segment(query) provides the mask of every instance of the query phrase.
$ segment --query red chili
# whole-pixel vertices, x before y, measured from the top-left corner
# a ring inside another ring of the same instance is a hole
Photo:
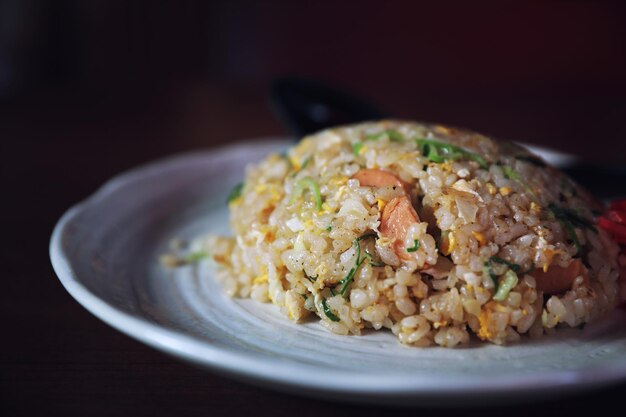
[[[611,202],[610,204],[610,208],[611,210],[622,211],[626,211],[626,199],[621,199],[623,200],[616,200]]]
[[[617,223],[621,224],[626,225],[626,211],[623,211],[611,210],[606,213],[606,217],[610,220]]]
[[[626,226],[619,224],[608,219],[604,217],[599,217],[597,220],[600,227],[606,230],[613,235],[616,241],[623,244],[626,244]]]

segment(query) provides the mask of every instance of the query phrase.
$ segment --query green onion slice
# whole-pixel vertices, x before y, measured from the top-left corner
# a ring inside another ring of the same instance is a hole
[[[513,180],[520,184],[524,189],[527,192],[536,199],[537,197],[536,193],[532,189],[527,182],[523,180],[520,174],[512,168],[508,166],[504,165],[502,169],[505,178]]]
[[[340,320],[331,310],[328,305],[326,299],[323,299],[322,302],[323,311],[328,318],[329,319],[334,322],[339,322]]]
[[[235,200],[241,196],[244,184],[245,183],[241,182],[237,184],[231,189],[231,190],[227,198],[227,202],[230,203]]]
[[[427,139],[416,139],[417,144],[420,148],[423,155],[427,157],[430,161],[440,163],[449,160],[457,160],[468,159],[476,162],[484,169],[488,168],[488,164],[484,158],[477,154],[468,151],[458,146],[443,142]]]
[[[387,137],[390,141],[395,142],[401,142],[405,140],[404,136],[398,132],[394,130],[385,130],[380,132],[372,134],[366,135],[364,140],[368,140],[373,141],[379,140],[384,137]],[[352,150],[354,155],[358,156],[361,150],[364,146],[362,142],[357,142],[352,145]]]
[[[597,229],[594,227],[592,222],[584,218],[578,214],[575,210],[566,208],[559,207],[555,204],[551,203],[548,207],[554,215],[558,220],[567,220],[575,226],[589,229],[597,233]]]
[[[593,226],[591,222],[581,216],[575,211],[571,209],[559,207],[556,204],[552,203],[547,207],[554,216],[563,226],[568,237],[574,244],[578,252],[581,250],[581,245],[575,230],[576,227],[585,228],[589,229],[597,233],[597,229]]]
[[[200,261],[209,257],[208,253],[204,251],[196,251],[198,252],[193,252],[186,255],[182,260],[186,263],[194,263]]]
[[[510,291],[516,286],[518,282],[518,278],[516,273],[509,269],[503,276],[500,281],[499,286],[493,298],[494,300],[499,301],[504,301],[507,297]]]
[[[505,165],[506,166],[502,166],[502,170],[504,174],[507,179],[511,179],[517,181],[521,181],[522,179],[519,173],[514,170],[514,169],[510,167]]]
[[[398,132],[394,130],[385,130],[381,132],[379,132],[374,134],[366,135],[366,140],[378,140],[386,136],[391,141],[399,142],[404,141],[404,136]]]
[[[312,194],[318,211],[322,210],[322,199],[320,189],[318,184],[310,177],[306,177],[297,181],[296,185],[291,198],[288,204],[293,204],[297,198],[301,196],[305,189],[308,189]]]
[[[360,241],[372,237],[376,237],[376,234],[372,233],[368,233],[370,234],[365,234],[355,239],[353,244],[354,244],[356,249],[357,255],[355,266],[351,268],[346,276],[339,281],[338,285],[339,289],[339,293],[343,296],[345,295],[350,285],[354,278],[354,276],[360,267],[366,259],[372,260],[372,255],[365,251],[365,256],[361,257],[361,252]],[[381,265],[376,265],[372,264],[372,266],[379,266]]]
[[[414,245],[406,248],[406,251],[412,253],[410,252],[415,252],[419,249],[420,245],[420,244],[419,240],[415,239],[414,241]]]

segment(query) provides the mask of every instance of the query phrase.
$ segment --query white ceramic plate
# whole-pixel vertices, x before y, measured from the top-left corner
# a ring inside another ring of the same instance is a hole
[[[209,262],[172,270],[163,269],[157,260],[173,237],[191,238],[209,232],[228,233],[226,196],[231,187],[242,178],[246,164],[287,146],[285,141],[264,140],[208,151],[188,154],[147,165],[114,178],[87,200],[69,210],[59,222],[53,233],[50,250],[53,266],[62,283],[74,298],[97,317],[130,336],[158,349],[232,377],[296,393],[344,400],[446,406],[474,403],[489,404],[523,400],[595,387],[626,379],[626,337],[625,314],[622,310],[584,330],[564,330],[556,336],[505,347],[489,345],[452,349],[402,347],[390,332],[371,332],[359,337],[332,335],[314,321],[297,326],[282,316],[274,306],[226,297],[213,279]]]

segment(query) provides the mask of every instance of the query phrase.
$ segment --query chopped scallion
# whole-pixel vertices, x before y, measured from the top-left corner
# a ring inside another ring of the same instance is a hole
[[[504,165],[506,166],[502,166],[502,170],[504,174],[505,178],[510,179],[517,181],[521,181],[522,179],[519,173],[518,173],[513,169],[511,167]]]
[[[196,251],[198,252],[193,252],[186,255],[182,260],[186,263],[194,263],[207,258],[209,257],[209,253],[202,251]]]
[[[414,245],[410,247],[407,247],[406,250],[408,252],[415,252],[419,249],[420,245],[420,244],[419,240],[415,239],[414,241]]]
[[[494,300],[499,301],[504,301],[507,297],[510,291],[516,286],[518,282],[518,278],[516,273],[509,268],[500,281],[499,286],[493,298]]]
[[[372,233],[368,233],[370,234],[365,234],[355,239],[353,244],[354,244],[356,250],[357,258],[355,264],[355,266],[350,269],[346,276],[339,281],[338,285],[339,289],[339,293],[343,296],[345,295],[350,285],[354,278],[355,274],[366,259],[372,260],[372,255],[365,251],[365,256],[361,257],[361,252],[360,241],[372,237],[376,237],[376,234]]]
[[[312,194],[318,211],[322,209],[322,199],[320,189],[318,184],[310,177],[306,177],[301,179],[297,182],[291,197],[289,204],[293,204],[297,198],[301,196],[304,190],[304,189],[308,189]]]
[[[597,233],[597,229],[594,227],[592,222],[584,218],[574,210],[572,209],[558,207],[555,203],[551,203],[548,207],[553,213],[558,220],[565,219],[574,225],[580,227],[589,229]]]
[[[363,144],[359,142],[352,144],[353,155],[357,156],[359,155],[362,148],[363,148]]]
[[[476,162],[484,169],[488,168],[488,165],[485,159],[479,155],[468,151],[458,146],[443,142],[427,139],[417,139],[416,141],[423,155],[427,157],[430,161],[440,163],[449,160],[457,160],[468,159]]]
[[[374,267],[381,267],[385,265],[385,264],[381,262],[377,262],[373,260],[373,255],[366,250],[364,251],[365,255],[368,259],[371,266]]]
[[[505,178],[515,181],[521,185],[525,190],[527,192],[536,199],[537,197],[536,193],[533,190],[528,184],[527,182],[523,180],[520,174],[509,166],[503,165],[502,170]]]
[[[233,187],[229,194],[227,198],[227,202],[230,203],[232,202],[241,196],[244,184],[243,182],[240,182]]]
[[[338,283],[339,288],[339,292],[343,297],[345,294],[349,286],[352,281],[357,270],[361,265],[362,261],[356,264],[356,266],[351,268],[347,275]]]
[[[568,237],[574,244],[577,250],[580,251],[581,247],[575,228],[578,227],[589,229],[597,233],[597,229],[593,226],[591,222],[577,214],[574,210],[560,207],[553,203],[550,203],[548,208],[554,216],[562,225]]]
[[[329,319],[334,322],[339,322],[340,320],[330,309],[325,298],[322,301],[322,305],[324,313],[328,318]]]

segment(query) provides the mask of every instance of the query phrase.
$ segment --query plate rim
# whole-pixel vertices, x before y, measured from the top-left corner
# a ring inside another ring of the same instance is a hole
[[[275,387],[297,392],[301,389],[307,389],[306,394],[330,395],[347,400],[346,395],[356,396],[363,400],[376,401],[397,398],[422,400],[426,397],[437,399],[454,395],[458,398],[476,399],[485,395],[515,392],[515,397],[537,394],[553,395],[556,389],[564,393],[616,383],[626,379],[626,359],[614,364],[575,370],[551,370],[532,375],[496,376],[478,381],[476,377],[466,374],[449,377],[422,376],[382,378],[371,374],[361,375],[357,378],[342,371],[332,374],[331,383],[320,383],[319,377],[328,376],[328,372],[311,365],[300,365],[315,374],[316,378],[302,378],[303,372],[293,372],[292,365],[276,359],[266,360],[261,364],[245,353],[231,353],[200,338],[154,323],[121,310],[99,297],[82,284],[72,267],[71,256],[64,252],[63,241],[66,230],[78,216],[119,188],[129,186],[147,176],[157,173],[167,167],[183,165],[191,158],[217,159],[220,155],[234,151],[242,146],[263,146],[269,149],[273,146],[288,145],[288,141],[274,137],[249,141],[240,141],[219,147],[186,152],[155,160],[124,171],[108,180],[91,195],[65,212],[55,226],[50,240],[49,253],[53,268],[61,283],[71,296],[89,312],[118,331],[153,348],[235,378],[255,383],[269,383]]]

